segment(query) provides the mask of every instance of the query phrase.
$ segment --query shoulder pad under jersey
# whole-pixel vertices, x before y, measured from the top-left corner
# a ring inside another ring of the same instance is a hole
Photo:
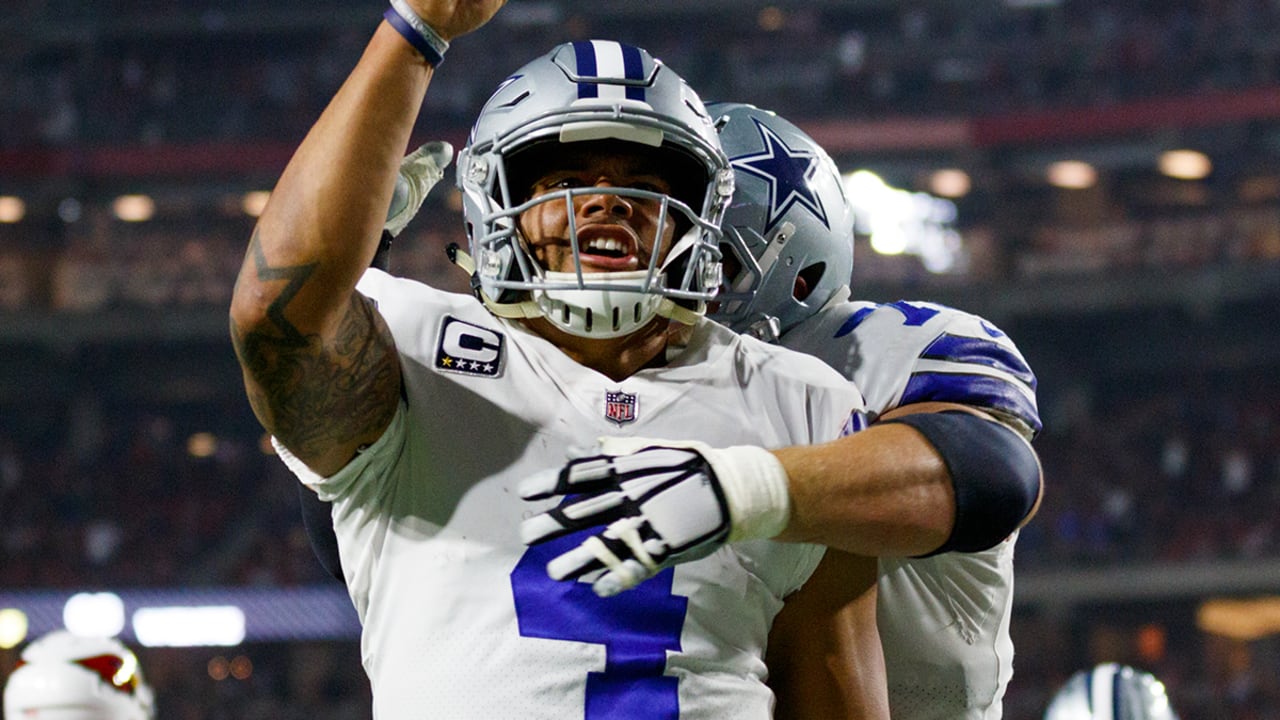
[[[997,326],[978,316],[934,303],[902,300],[885,304],[862,301],[832,304],[785,334],[781,343],[785,346],[820,357],[858,385],[865,396],[872,418],[901,405],[929,401],[952,402],[977,406],[1024,422],[1033,434],[1042,429],[1035,397],[1036,377],[1013,341]]]

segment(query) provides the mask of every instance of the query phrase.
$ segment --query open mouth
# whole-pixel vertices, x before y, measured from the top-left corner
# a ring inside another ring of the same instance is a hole
[[[582,261],[600,271],[610,272],[635,270],[638,262],[634,240],[627,229],[616,225],[584,227],[579,233],[579,247]]]
[[[600,238],[588,241],[583,249],[584,254],[588,254],[608,258],[624,258],[630,254],[628,246],[622,242],[618,240],[610,238]]]

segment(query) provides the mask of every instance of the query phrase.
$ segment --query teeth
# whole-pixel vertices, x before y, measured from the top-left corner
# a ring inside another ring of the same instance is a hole
[[[587,243],[587,249],[592,250],[599,250],[615,252],[624,252],[624,246],[622,242],[618,240],[610,238],[601,238],[592,240]]]

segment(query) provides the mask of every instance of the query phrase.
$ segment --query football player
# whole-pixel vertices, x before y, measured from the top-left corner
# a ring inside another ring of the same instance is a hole
[[[1030,440],[1040,429],[1033,372],[1010,338],[983,318],[934,303],[902,300],[885,304],[852,299],[848,284],[853,260],[849,207],[837,166],[811,137],[775,113],[744,104],[716,103],[709,108],[723,125],[721,140],[736,171],[736,193],[723,225],[732,248],[727,290],[714,317],[741,331],[821,358],[861,388],[873,421],[920,412],[977,410]],[[951,539],[941,546],[868,546],[857,549],[880,553],[878,626],[884,649],[892,715],[896,720],[999,719],[1004,693],[1012,673],[1013,646],[1008,632],[1012,605],[1015,528],[1028,519],[1041,488],[1016,476],[987,471],[968,480],[990,485],[982,489],[954,487],[958,508],[934,487],[935,501],[905,500],[899,507],[899,522],[920,511],[933,512],[955,525],[958,513],[978,515],[964,522],[987,522],[985,514],[999,514],[976,503],[1006,503],[1014,512],[989,527],[995,532],[977,543],[960,539],[954,526]],[[777,625],[789,648],[820,627],[803,609],[808,588],[790,603]],[[1019,442],[1016,452],[1031,452]]]
[[[5,684],[3,708],[6,718],[37,720],[151,720],[154,716],[154,695],[133,652],[116,639],[78,636],[63,629],[45,634],[24,649],[18,664]]]
[[[877,419],[904,413],[968,407],[983,410],[1030,439],[1040,426],[1034,393],[1034,376],[1011,340],[982,318],[931,303],[901,301],[890,305],[851,301],[847,283],[852,267],[852,213],[835,165],[808,135],[774,113],[739,104],[715,103],[709,109],[722,125],[721,138],[736,171],[736,190],[724,223],[733,246],[725,258],[733,270],[716,317],[741,330],[819,356],[852,380],[866,394],[870,413]],[[1017,526],[1029,519],[1039,492],[1038,477],[994,473],[977,481],[995,483],[986,493],[1010,493],[1013,511],[993,515],[989,533],[973,552],[944,552],[882,540],[861,546],[892,556],[880,560],[880,624],[889,671],[890,700],[895,718],[995,718],[1011,673],[1012,644],[1007,630],[1011,610],[1013,541]],[[770,637],[771,685],[780,695],[779,714],[791,717],[826,717],[855,713],[828,696],[857,672],[832,661],[857,662],[858,654],[843,652],[837,587],[848,584],[838,568],[840,553],[832,551],[814,579],[789,600]],[[903,487],[929,493],[880,512],[886,538],[897,535],[912,544],[928,525],[918,514],[955,525],[955,488],[908,475],[902,477]],[[402,230],[448,162],[448,149],[436,143],[429,163],[419,150],[404,161],[387,229]],[[311,533],[331,551],[317,553],[340,578],[330,530]],[[306,492],[304,508],[327,524],[328,509]],[[984,512],[968,497],[967,514]],[[879,506],[890,506],[893,495],[884,495]],[[929,557],[902,557],[910,551]],[[1019,444],[1014,454],[1031,452]]]
[[[1045,713],[1044,720],[1179,720],[1170,703],[1164,684],[1152,674],[1129,666],[1116,663],[1101,663],[1092,668],[1075,673],[1053,697]]]
[[[846,281],[852,269],[852,214],[836,166],[809,136],[778,115],[746,105],[718,103],[709,108],[724,126],[720,136],[736,170],[736,190],[724,223],[732,245],[726,260],[733,270],[715,316],[735,328],[821,357],[863,389],[873,418],[949,408],[951,403],[984,410],[1029,439],[1040,429],[1032,372],[1010,339],[982,318],[931,303],[901,301],[887,305],[851,300]],[[971,552],[936,552],[936,545],[864,544],[888,556],[880,561],[880,614],[894,718],[997,718],[1011,671],[1012,645],[1008,631],[1012,592],[1012,554],[1016,528],[1033,513],[1019,514],[1038,499],[1039,483],[992,473],[993,492],[1011,492],[1016,510],[994,524],[986,545],[1002,531],[1009,534],[993,546]],[[838,581],[834,551],[803,591],[789,599],[770,639],[771,683],[782,697],[779,711],[803,717],[805,706],[842,683],[829,658],[840,655],[839,615],[830,616],[828,625],[816,623],[814,614],[840,608],[824,583]],[[448,149],[437,144],[428,164],[421,150],[405,160],[387,229],[401,230],[449,161]],[[920,543],[916,536],[892,525],[929,529],[918,513],[954,525],[954,489],[940,483],[927,487],[908,475],[907,485],[928,493],[926,501],[906,499],[880,520],[887,532],[897,532],[907,543]],[[327,522],[328,509],[307,492],[306,506]],[[336,553],[319,553],[330,569],[338,565]],[[966,512],[982,512],[971,500]],[[820,666],[800,671],[808,661]],[[327,530],[312,537],[332,538]]]
[[[447,293],[368,267],[377,249],[400,160],[429,83],[451,41],[483,24],[502,4],[496,1],[394,0],[356,67],[292,157],[254,231],[231,305],[231,332],[251,404],[290,469],[331,506],[344,579],[363,625],[362,647],[377,717],[769,718],[774,697],[765,683],[764,645],[775,613],[821,561],[823,546],[769,541],[786,519],[785,480],[767,446],[814,443],[862,429],[861,397],[849,382],[819,360],[742,336],[701,316],[720,283],[720,218],[732,193],[733,174],[705,107],[679,76],[638,48],[607,41],[565,43],[514,72],[486,103],[457,162],[470,250],[455,257],[472,275],[474,296]],[[600,532],[567,533],[526,548],[523,520],[571,521],[585,508],[559,502],[544,486],[568,456],[580,455],[600,437],[659,433],[701,445],[663,450],[664,479],[627,486],[629,515]],[[864,642],[867,718],[887,717],[874,616],[875,563],[861,567],[856,636]],[[545,567],[585,541],[593,557],[618,560],[590,584],[553,580]],[[733,466],[712,483],[702,447],[731,446]]]
[[[784,449],[776,453],[790,480],[792,517],[779,538],[822,542],[842,551],[880,556],[878,624],[883,643],[892,716],[897,720],[988,719],[1001,717],[1003,696],[1012,672],[1011,612],[1013,547],[1017,529],[1033,515],[1041,493],[1040,468],[1029,441],[1040,428],[1033,373],[1009,337],[980,317],[929,302],[901,301],[885,304],[852,300],[848,282],[852,268],[852,214],[837,167],[812,138],[776,114],[747,105],[718,103],[709,106],[736,174],[735,196],[725,217],[727,284],[713,316],[737,330],[821,358],[848,378],[865,394],[872,429],[821,447]],[[779,717],[845,717],[838,694],[846,676],[856,676],[861,659],[840,646],[847,633],[838,595],[848,554],[832,551],[807,586],[788,600],[769,640],[770,683],[779,694]],[[605,442],[606,456],[568,464],[558,489],[588,492],[578,505],[598,503],[595,492],[612,492],[609,481],[635,482],[649,471],[644,452],[630,455],[622,444]],[[933,446],[942,463],[932,467],[907,440],[887,434],[911,426]],[[656,453],[669,443],[632,439],[632,445]],[[576,569],[594,569],[602,564],[581,551]],[[575,475],[592,468],[597,485],[575,482]],[[599,519],[589,512],[561,527],[577,527]]]

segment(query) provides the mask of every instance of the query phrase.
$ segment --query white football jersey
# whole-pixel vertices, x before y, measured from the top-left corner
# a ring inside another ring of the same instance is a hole
[[[878,590],[878,626],[885,656],[891,713],[894,720],[993,720],[1002,716],[1002,698],[1012,674],[1013,646],[1008,632],[1013,592],[1013,551],[1016,535],[981,553],[949,553],[927,558],[881,560]],[[914,402],[943,401],[982,407],[1018,421],[1034,434],[1041,426],[1035,398],[1036,381],[1030,367],[1007,335],[980,317],[933,303],[900,301],[887,304],[850,301],[847,288],[816,315],[783,334],[782,345],[821,358],[850,379],[865,394],[868,414],[874,419],[890,409]]]
[[[321,478],[283,451],[291,468],[326,501],[331,501],[346,583],[363,625],[362,652],[378,720],[473,718],[498,719],[769,718],[774,704],[762,658],[769,629],[784,597],[804,583],[824,554],[822,546],[756,541],[721,548],[709,557],[664,571],[635,589],[607,599],[595,596],[587,582],[552,582],[544,572],[547,561],[582,540],[576,534],[527,549],[518,538],[521,520],[554,504],[522,502],[515,488],[527,475],[559,469],[567,459],[589,453],[600,435],[627,435],[701,440],[718,447],[744,443],[772,447],[826,441],[862,426],[862,397],[850,383],[816,359],[745,338],[709,321],[700,322],[688,347],[668,357],[669,363],[617,382],[577,364],[547,341],[512,322],[495,318],[476,300],[370,269],[358,289],[376,301],[394,336],[402,363],[405,399],[384,436],[332,477]]]

